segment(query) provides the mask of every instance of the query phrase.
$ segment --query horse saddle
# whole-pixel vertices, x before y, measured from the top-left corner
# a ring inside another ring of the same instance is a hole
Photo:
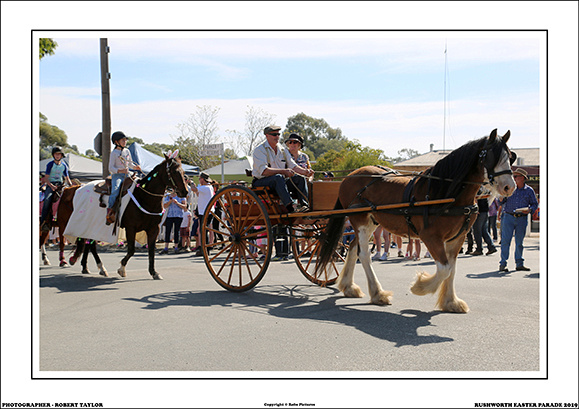
[[[112,189],[112,179],[110,175],[102,181],[95,185],[94,190],[95,192],[100,194],[99,201],[99,206],[105,208],[108,206],[104,201],[103,196],[110,196]],[[126,193],[131,185],[133,181],[130,177],[126,177],[121,186],[120,193],[118,198],[123,197]]]

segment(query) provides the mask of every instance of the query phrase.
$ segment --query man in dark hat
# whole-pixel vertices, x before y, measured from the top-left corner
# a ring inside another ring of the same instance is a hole
[[[268,186],[274,188],[281,200],[287,212],[295,212],[292,199],[288,190],[287,181],[297,174],[307,177],[314,175],[313,170],[303,168],[296,163],[289,152],[279,143],[281,127],[274,125],[264,128],[264,133],[266,137],[266,141],[254,149],[253,156],[253,175],[254,177],[253,186],[257,187],[264,186]],[[297,184],[297,188],[306,193],[306,180],[301,177]]]
[[[523,168],[518,168],[512,173],[517,187],[511,196],[505,198],[500,202],[503,210],[499,218],[501,221],[501,258],[499,266],[499,271],[508,272],[507,263],[510,251],[510,246],[514,233],[515,239],[515,262],[517,271],[531,271],[528,267],[524,266],[523,251],[523,242],[528,222],[528,213],[533,214],[538,207],[538,202],[534,190],[524,182],[528,179],[527,173]]]

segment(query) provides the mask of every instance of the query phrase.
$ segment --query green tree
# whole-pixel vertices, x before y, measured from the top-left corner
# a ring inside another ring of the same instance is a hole
[[[224,151],[224,159],[229,160],[236,160],[240,158],[238,156],[233,149],[229,148],[225,148]]]
[[[405,148],[398,151],[398,156],[396,157],[391,158],[387,158],[390,162],[395,163],[401,162],[421,155],[420,154],[419,152],[413,149],[407,148]]]
[[[40,38],[39,41],[39,58],[41,59],[46,56],[48,55],[52,55],[55,53],[55,49],[58,45],[57,42],[52,39],[48,38]]]
[[[288,118],[283,135],[284,139],[288,137],[290,133],[297,133],[304,138],[304,145],[313,153],[316,158],[330,150],[340,151],[346,145],[347,139],[342,133],[341,128],[332,128],[324,119],[311,117],[303,113],[300,113]]]
[[[63,148],[69,147],[68,142],[67,134],[56,126],[52,125],[48,122],[47,117],[40,113],[39,140],[41,148],[51,147],[55,146],[59,146]]]
[[[328,151],[317,159],[316,163],[312,167],[317,171],[326,171],[353,170],[361,167],[370,165],[391,166],[390,162],[387,161],[382,150],[369,147],[364,147],[357,141],[348,141],[343,149],[339,151],[333,150]]]

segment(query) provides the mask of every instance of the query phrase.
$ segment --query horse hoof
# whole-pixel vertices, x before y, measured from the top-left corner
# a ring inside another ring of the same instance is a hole
[[[124,268],[119,268],[118,271],[117,271],[120,276],[124,278],[125,276],[126,278],[126,272]]]
[[[106,270],[102,270],[98,273],[101,275],[105,277],[109,277],[109,276]]]
[[[371,303],[377,305],[391,305],[392,303],[393,292],[391,291],[381,291],[375,296],[371,299]]]
[[[61,261],[59,265],[61,267],[67,267],[69,266],[67,262],[65,261]]]
[[[51,264],[49,260],[47,259],[45,259],[43,263],[45,266],[50,266]]]
[[[75,264],[77,260],[77,259],[71,256],[69,259],[69,262],[71,266]]]
[[[162,276],[160,274],[156,273],[153,276],[152,274],[152,278],[155,280],[163,280]]]
[[[359,286],[355,284],[353,284],[349,286],[345,286],[344,288],[339,288],[343,293],[346,298],[361,298],[365,296],[365,295]]]
[[[85,268],[85,269],[82,270],[82,274],[90,274],[90,271],[89,270]]]

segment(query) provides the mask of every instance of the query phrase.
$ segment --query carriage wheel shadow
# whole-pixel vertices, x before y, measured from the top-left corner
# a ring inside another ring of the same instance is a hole
[[[327,288],[323,290],[316,286],[301,285],[293,286],[271,285],[273,286],[262,286],[252,291],[241,293],[233,293],[220,290],[212,291],[184,291],[161,293],[141,298],[126,298],[122,300],[142,303],[145,310],[157,310],[174,306],[203,307],[221,306],[288,319],[304,319],[317,321],[333,325],[344,325],[354,328],[376,338],[391,342],[397,347],[429,344],[454,341],[453,338],[436,335],[418,335],[419,328],[432,327],[431,318],[445,312],[439,311],[426,312],[408,309],[395,313],[384,310],[377,311],[369,304],[352,303],[348,305],[338,305],[336,301],[345,299],[336,288]],[[367,306],[373,310],[363,310]],[[331,291],[331,295],[327,295],[327,290]]]

